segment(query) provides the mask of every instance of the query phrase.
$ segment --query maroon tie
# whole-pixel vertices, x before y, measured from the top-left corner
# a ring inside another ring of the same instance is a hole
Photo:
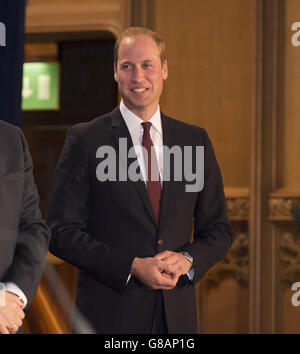
[[[158,222],[159,220],[160,211],[161,189],[161,184],[160,180],[158,164],[157,160],[152,141],[150,135],[150,129],[152,124],[149,122],[142,123],[144,131],[142,143],[146,149],[147,153],[147,157],[145,157],[145,161],[147,176],[147,187],[149,196],[155,216]]]

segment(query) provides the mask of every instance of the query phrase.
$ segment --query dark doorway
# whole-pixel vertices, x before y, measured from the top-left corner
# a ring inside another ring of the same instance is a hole
[[[113,52],[114,40],[110,39],[100,40],[62,41],[57,44],[58,52],[56,58],[41,51],[35,56],[32,52],[25,58],[29,61],[58,61],[60,65],[60,109],[53,111],[24,111],[22,128],[29,143],[34,165],[34,172],[40,195],[40,203],[44,218],[46,217],[51,189],[52,179],[56,163],[64,142],[66,129],[70,126],[81,122],[88,121],[112,110],[117,105],[117,87],[113,77]],[[37,49],[39,44],[35,44]]]

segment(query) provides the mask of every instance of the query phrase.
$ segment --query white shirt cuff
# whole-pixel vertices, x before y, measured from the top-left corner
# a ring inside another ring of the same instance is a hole
[[[188,277],[190,281],[193,281],[194,277],[194,268],[192,268],[187,274]]]
[[[22,300],[24,304],[23,308],[25,308],[27,304],[27,299],[24,293],[23,292],[15,283],[11,282],[7,282],[6,284],[5,282],[5,290],[12,293],[16,295]]]

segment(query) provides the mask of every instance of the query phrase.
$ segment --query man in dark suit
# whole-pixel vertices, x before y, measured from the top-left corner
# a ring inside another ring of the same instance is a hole
[[[80,271],[77,283],[76,305],[98,333],[197,333],[197,322],[194,286],[207,270],[224,257],[232,242],[232,230],[227,217],[221,174],[209,139],[204,129],[169,118],[159,111],[159,100],[168,71],[163,40],[154,32],[141,28],[131,28],[122,33],[115,44],[114,75],[123,101],[112,112],[89,122],[77,125],[68,130],[65,144],[56,169],[48,219],[53,235],[49,247],[53,254],[77,266]],[[203,177],[204,187],[195,188],[190,185],[192,174],[198,182]],[[174,165],[166,155],[172,150],[174,154]],[[198,154],[200,146],[204,146],[204,156]],[[204,170],[198,168],[203,156]],[[194,220],[194,238],[190,241]]]
[[[38,194],[34,181],[32,171],[32,162],[25,139],[20,129],[0,120],[0,238],[0,286],[1,290],[0,317],[0,333],[6,334],[20,332],[24,313],[23,309],[28,307],[35,294],[42,274],[45,257],[48,247],[51,232],[41,218]]]

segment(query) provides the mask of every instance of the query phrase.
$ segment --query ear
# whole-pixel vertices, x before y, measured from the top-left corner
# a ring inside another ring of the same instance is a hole
[[[118,79],[117,70],[116,63],[114,63],[114,79],[117,83]]]
[[[163,79],[166,80],[168,76],[168,65],[166,60],[165,60],[162,67],[162,71]]]

